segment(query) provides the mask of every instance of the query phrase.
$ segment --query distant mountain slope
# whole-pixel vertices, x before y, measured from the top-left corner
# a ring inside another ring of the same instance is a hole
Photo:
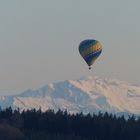
[[[96,112],[100,111],[105,112],[105,111],[114,113],[118,113],[120,114],[124,112],[129,113],[140,114],[140,87],[135,85],[117,80],[98,78],[100,77],[86,77],[76,80],[69,80],[55,83],[49,84],[39,89],[35,90],[28,90],[18,95],[10,96],[4,96],[0,97],[0,106],[3,108],[10,106],[14,108],[27,109],[36,108],[36,109],[40,108],[44,111],[48,109],[53,109],[55,110],[60,109],[64,110],[67,109],[70,113],[82,112],[86,113],[91,112]]]

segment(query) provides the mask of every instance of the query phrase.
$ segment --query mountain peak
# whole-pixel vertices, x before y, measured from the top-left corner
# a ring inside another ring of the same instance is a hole
[[[71,113],[81,112],[86,113],[98,112],[98,111],[114,113],[120,113],[122,112],[138,114],[140,113],[140,87],[129,83],[118,80],[97,77],[87,76],[88,77],[83,77],[76,80],[68,80],[54,83],[48,84],[38,89],[34,90],[28,90],[18,95],[10,96],[5,96],[4,98],[0,98],[0,106],[2,107],[6,107],[11,106],[14,108],[20,108],[21,110],[26,109],[36,108],[36,109],[40,108],[44,111],[48,109],[53,109],[55,110],[60,109],[64,110],[66,109]]]

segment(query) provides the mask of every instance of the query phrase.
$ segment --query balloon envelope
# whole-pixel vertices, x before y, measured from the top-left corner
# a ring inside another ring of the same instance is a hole
[[[102,47],[99,41],[92,39],[87,39],[89,40],[85,40],[80,43],[79,47],[79,51],[81,55],[88,65],[90,70],[90,67],[95,61],[99,56],[100,55],[102,51]]]

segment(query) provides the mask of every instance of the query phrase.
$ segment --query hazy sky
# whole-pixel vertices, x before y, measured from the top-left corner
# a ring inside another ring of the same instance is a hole
[[[140,85],[140,10],[140,0],[0,0],[0,95],[2,94],[19,93],[29,88],[37,88],[51,82],[55,82],[68,79],[76,79],[87,75],[119,79]],[[78,46],[81,40],[92,38],[99,40],[103,47],[103,51],[101,55],[94,65],[92,71],[88,71],[88,67],[79,54],[78,50]]]

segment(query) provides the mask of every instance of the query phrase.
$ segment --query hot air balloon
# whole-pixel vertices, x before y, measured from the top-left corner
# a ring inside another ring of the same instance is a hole
[[[85,40],[81,42],[79,46],[79,50],[80,54],[88,65],[89,67],[89,69],[91,69],[91,65],[93,65],[93,64],[97,58],[98,58],[102,51],[102,47],[99,41],[92,39],[87,39],[89,40]]]

